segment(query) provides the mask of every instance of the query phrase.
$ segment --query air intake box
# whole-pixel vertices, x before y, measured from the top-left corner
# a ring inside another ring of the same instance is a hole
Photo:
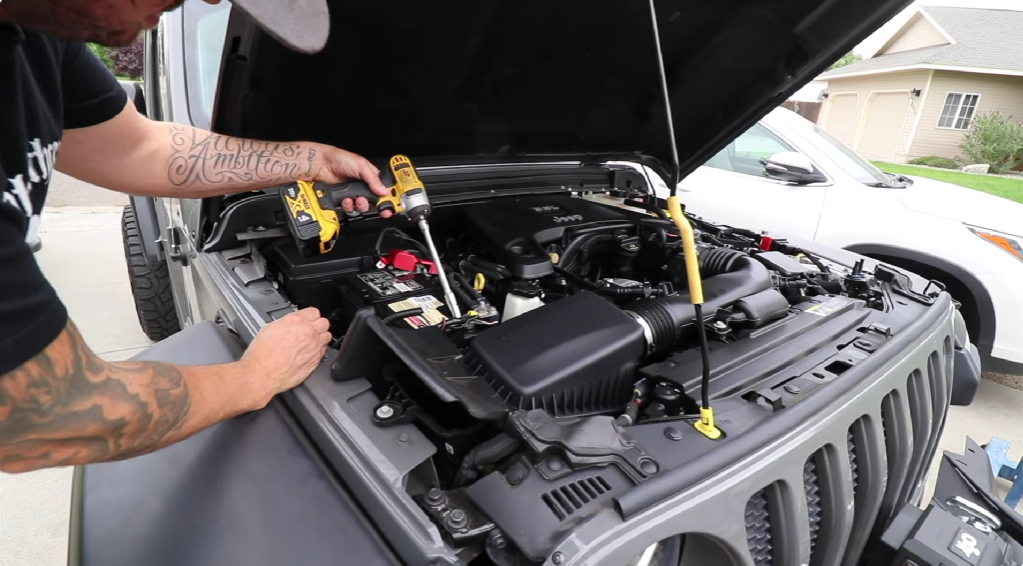
[[[475,372],[485,379],[510,408],[522,410],[542,409],[555,416],[586,414],[624,407],[630,397],[635,377],[635,367],[646,349],[642,327],[631,317],[609,302],[590,292],[583,292],[534,310],[489,329],[477,336],[470,348],[469,361]]]

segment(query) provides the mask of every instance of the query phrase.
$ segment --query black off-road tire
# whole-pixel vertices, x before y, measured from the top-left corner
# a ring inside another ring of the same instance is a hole
[[[150,340],[159,341],[181,330],[175,307],[168,267],[165,262],[149,263],[145,257],[140,233],[132,205],[124,207],[122,218],[122,237],[127,268],[136,310],[141,327]]]

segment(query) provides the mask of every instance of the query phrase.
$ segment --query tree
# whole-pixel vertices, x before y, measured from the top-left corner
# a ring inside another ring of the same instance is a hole
[[[144,40],[141,34],[138,38],[128,46],[115,49],[110,52],[110,57],[115,74],[126,76],[133,79],[141,78],[143,70],[144,54]]]
[[[107,68],[113,70],[113,63],[111,62],[109,53],[111,49],[94,43],[89,43],[88,46],[92,52],[96,55]]]
[[[832,70],[838,68],[843,67],[862,60],[862,56],[853,52],[849,52],[834,63],[830,66],[828,70]]]

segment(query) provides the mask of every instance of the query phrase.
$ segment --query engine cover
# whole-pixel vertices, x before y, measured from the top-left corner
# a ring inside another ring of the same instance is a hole
[[[529,197],[495,201],[474,207],[466,211],[467,229],[487,250],[496,262],[505,266],[511,271],[513,276],[522,279],[536,279],[553,273],[553,265],[542,245],[561,238],[567,229],[583,226],[631,221],[628,215],[611,207],[571,197]]]
[[[543,409],[553,416],[584,414],[624,407],[630,397],[635,379],[635,368],[645,349],[644,330],[635,320],[610,302],[590,292],[581,292],[515,318],[480,334],[469,348],[469,360],[476,374],[482,376],[511,408],[521,410]]]

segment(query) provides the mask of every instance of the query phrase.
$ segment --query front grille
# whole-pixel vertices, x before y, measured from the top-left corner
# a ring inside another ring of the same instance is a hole
[[[765,488],[756,493],[747,501],[745,511],[746,533],[747,543],[755,566],[771,566],[773,562],[773,551],[771,527],[771,520]]]
[[[843,434],[815,450],[802,462],[802,477],[806,516],[803,528],[792,529],[789,521],[772,521],[772,516],[798,516],[798,502],[786,500],[785,490],[777,490],[778,498],[767,498],[770,486],[756,493],[747,502],[745,510],[747,545],[754,564],[766,566],[798,559],[787,550],[809,543],[810,564],[857,564],[869,537],[880,535],[900,508],[919,497],[923,480],[937,447],[938,438],[944,425],[951,390],[949,365],[945,361],[953,352],[950,340],[946,339],[943,345],[929,356],[926,364],[913,370],[883,395],[876,409],[853,420]]]

